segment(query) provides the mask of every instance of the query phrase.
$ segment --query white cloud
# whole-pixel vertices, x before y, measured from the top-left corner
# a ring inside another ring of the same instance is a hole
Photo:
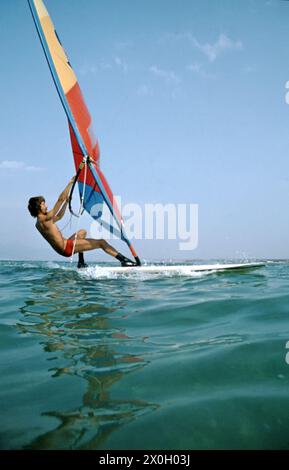
[[[147,96],[152,95],[152,93],[149,87],[148,86],[143,84],[144,85],[140,85],[137,90],[137,94],[140,96]]]
[[[195,38],[191,38],[193,45],[198,49],[204,54],[205,54],[210,62],[214,62],[223,52],[230,50],[242,50],[243,46],[241,40],[235,41],[235,42],[228,37],[224,34],[220,34],[216,42],[212,44],[207,43],[205,44],[200,44]]]
[[[180,40],[189,42],[194,48],[198,50],[205,55],[210,62],[214,62],[220,55],[227,51],[238,51],[243,49],[242,41],[239,40],[235,41],[231,39],[225,34],[221,33],[218,38],[214,43],[200,43],[192,34],[188,32],[189,33],[171,34],[167,34],[163,36],[160,42],[164,44],[170,42],[175,42]]]
[[[25,166],[24,169],[25,171],[36,172],[40,172],[44,170],[44,168],[35,166]]]
[[[21,169],[23,166],[23,162],[15,161],[11,161],[5,160],[0,162],[0,168],[3,169]]]
[[[252,65],[253,66],[249,65],[246,65],[248,66],[243,67],[242,72],[246,74],[248,74],[252,73],[256,71],[256,66]]]
[[[122,59],[118,57],[115,57],[114,61],[115,65],[119,68],[125,73],[127,73],[128,69],[128,67],[125,61]]]
[[[97,73],[98,69],[95,65],[94,65],[85,64],[80,67],[79,74],[82,76],[86,76],[90,74],[94,74],[93,75]]]
[[[149,71],[156,76],[165,80],[168,82],[172,82],[176,84],[181,82],[180,78],[172,71],[164,70],[154,65],[149,68]]]
[[[123,73],[127,73],[129,67],[125,61],[119,57],[115,57],[111,62],[107,61],[101,60],[97,65],[93,64],[84,63],[81,67],[79,72],[81,76],[94,75],[95,75],[101,71],[110,71],[114,69],[120,69]]]
[[[4,161],[0,161],[0,169],[9,170],[20,170],[24,171],[33,172],[43,171],[43,168],[34,166],[28,165],[21,161],[7,160],[2,160]]]
[[[120,50],[125,50],[130,48],[133,47],[133,42],[129,40],[127,41],[120,41],[115,43],[115,47]]]
[[[201,69],[201,65],[196,63],[192,64],[187,67],[188,69],[189,70],[193,72],[200,73]]]
[[[100,64],[100,69],[105,70],[111,70],[113,68],[111,64],[107,62],[103,61]]]
[[[193,73],[200,76],[201,77],[211,79],[216,78],[216,76],[212,74],[207,73],[204,69],[202,65],[198,63],[195,63],[191,64],[186,67],[187,69],[188,70]]]

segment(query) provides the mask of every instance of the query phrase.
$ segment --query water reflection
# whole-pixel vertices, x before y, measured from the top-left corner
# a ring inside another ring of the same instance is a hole
[[[101,282],[80,280],[77,274],[73,271],[66,273],[56,271],[44,277],[42,285],[38,281],[32,284],[31,295],[20,310],[23,316],[17,327],[19,333],[33,335],[49,356],[49,372],[53,378],[67,375],[80,377],[86,381],[86,388],[83,393],[81,406],[67,411],[47,411],[41,415],[58,418],[59,422],[58,427],[38,437],[26,447],[33,449],[96,449],[103,444],[108,436],[116,429],[146,413],[156,409],[157,405],[130,398],[123,398],[123,388],[120,400],[118,389],[120,382],[130,373],[145,367],[147,363],[141,354],[132,352],[140,339],[129,337],[120,323],[120,319],[125,316],[128,300],[135,296],[136,284],[130,286],[126,284],[125,292],[119,281]],[[63,390],[63,409],[66,409],[65,394]],[[79,386],[75,392],[79,394]]]

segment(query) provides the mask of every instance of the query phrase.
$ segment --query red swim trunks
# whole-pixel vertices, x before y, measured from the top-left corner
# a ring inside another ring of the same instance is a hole
[[[66,244],[65,251],[64,249],[63,256],[68,257],[70,257],[72,255],[74,246],[74,240],[70,239],[67,239]]]

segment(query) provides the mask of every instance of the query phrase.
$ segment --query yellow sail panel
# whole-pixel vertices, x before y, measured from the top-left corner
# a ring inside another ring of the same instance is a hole
[[[36,10],[37,10],[38,15],[40,19],[44,18],[45,16],[49,16],[48,12],[44,4],[41,0],[35,0],[34,2]]]
[[[51,56],[53,62],[59,78],[62,87],[65,95],[73,88],[76,83],[77,79],[74,72],[69,63],[68,58],[58,38],[52,22],[45,6],[42,0],[33,0],[39,19]]]

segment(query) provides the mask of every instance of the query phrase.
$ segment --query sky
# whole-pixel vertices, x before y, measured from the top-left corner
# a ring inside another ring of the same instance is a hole
[[[179,240],[139,240],[133,241],[140,258],[148,260],[187,260],[216,258],[289,258],[289,107],[285,99],[289,77],[289,2],[279,0],[138,0],[46,0],[46,6],[78,78],[93,120],[101,151],[101,166],[115,194],[121,196],[123,204],[198,204],[198,245],[196,249],[180,251]],[[0,206],[2,215],[0,227],[0,259],[31,259],[62,260],[41,237],[34,227],[35,222],[27,211],[27,202],[30,196],[44,195],[49,207],[53,204],[73,174],[74,170],[66,118],[50,75],[26,0],[1,1],[0,30],[1,81],[0,94]],[[91,219],[85,214],[78,223],[89,231]],[[87,258],[96,261],[109,259],[100,253],[90,253]],[[68,237],[76,228],[76,220],[63,233]],[[125,253],[129,253],[123,243],[115,241],[114,245]],[[59,224],[61,229],[70,220],[67,214]]]

